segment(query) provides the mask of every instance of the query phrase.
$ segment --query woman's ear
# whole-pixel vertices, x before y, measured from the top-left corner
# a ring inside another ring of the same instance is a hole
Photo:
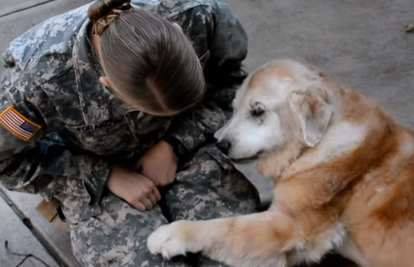
[[[100,82],[104,85],[109,88],[111,88],[111,85],[109,81],[105,76],[101,76],[99,79]]]
[[[176,27],[179,31],[183,33],[183,31],[182,27],[178,24],[174,22],[172,23],[174,27]]]

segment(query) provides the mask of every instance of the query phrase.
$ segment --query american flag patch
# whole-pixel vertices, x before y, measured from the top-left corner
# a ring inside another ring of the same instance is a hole
[[[31,121],[26,118],[11,106],[10,106],[0,114],[0,123],[16,136],[26,141],[29,141],[41,128],[41,126]]]

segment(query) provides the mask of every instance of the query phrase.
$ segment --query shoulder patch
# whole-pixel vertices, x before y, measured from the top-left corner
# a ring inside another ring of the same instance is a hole
[[[12,133],[16,136],[26,141],[29,141],[41,128],[41,126],[33,122],[26,118],[20,113],[12,106],[10,106],[0,114],[0,123]]]

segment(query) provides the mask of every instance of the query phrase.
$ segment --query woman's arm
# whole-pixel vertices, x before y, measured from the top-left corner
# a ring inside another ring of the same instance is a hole
[[[7,69],[0,84],[0,183],[8,189],[40,194],[48,199],[55,197],[63,203],[65,215],[71,219],[76,220],[99,213],[99,203],[110,169],[110,164],[106,161],[90,155],[82,154],[72,151],[62,145],[45,143],[48,135],[56,130],[49,127],[44,116],[44,109],[53,112],[54,107],[42,89],[16,67]]]

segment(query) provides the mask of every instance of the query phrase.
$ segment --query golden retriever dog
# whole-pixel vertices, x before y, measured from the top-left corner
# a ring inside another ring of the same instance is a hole
[[[148,237],[147,247],[152,254],[161,254],[166,259],[189,252],[199,252],[208,257],[235,266],[258,267],[286,267],[301,263],[318,262],[328,251],[335,251],[362,267],[414,267],[414,131],[399,124],[376,104],[350,88],[337,84],[332,78],[313,67],[291,60],[276,60],[268,63],[251,74],[240,87],[233,104],[235,111],[233,117],[217,136],[222,151],[235,161],[257,159],[259,173],[275,181],[274,200],[268,211],[254,214],[201,221],[179,221],[160,227]]]

